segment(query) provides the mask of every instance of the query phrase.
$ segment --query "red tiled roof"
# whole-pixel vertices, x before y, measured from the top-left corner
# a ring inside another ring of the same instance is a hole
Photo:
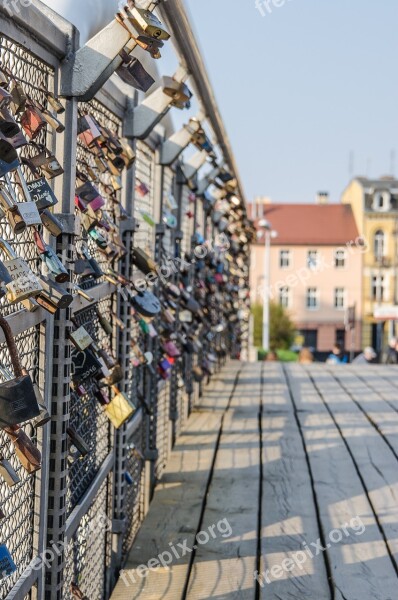
[[[275,245],[343,245],[351,241],[355,241],[359,235],[350,204],[327,204],[323,205],[305,204],[271,204],[265,206],[264,216],[271,224],[273,229],[278,233],[278,237],[271,242]],[[258,218],[254,223],[258,228]],[[263,243],[260,237],[259,243]]]

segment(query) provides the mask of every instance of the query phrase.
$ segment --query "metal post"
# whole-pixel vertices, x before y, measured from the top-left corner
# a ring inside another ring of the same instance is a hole
[[[270,253],[271,237],[271,233],[268,227],[265,231],[265,242],[264,265],[264,284],[263,307],[263,325],[262,340],[263,350],[269,352],[269,339],[270,335],[269,328],[270,311],[269,304],[269,296],[268,289],[269,291],[270,273]]]

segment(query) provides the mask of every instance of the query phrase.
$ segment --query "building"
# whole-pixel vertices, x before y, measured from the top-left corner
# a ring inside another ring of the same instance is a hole
[[[357,177],[350,182],[342,195],[342,203],[351,205],[358,230],[365,240],[367,251],[363,256],[363,344],[372,346],[379,352],[386,344],[389,336],[397,333],[396,326],[398,319],[398,299],[397,295],[398,281],[397,273],[398,265],[397,229],[398,219],[398,180],[391,177],[386,177],[375,180],[361,177]]]
[[[288,310],[297,327],[297,345],[310,346],[320,352],[329,352],[336,341],[344,344],[347,349],[353,346],[356,351],[361,349],[361,331],[362,297],[361,292],[363,243],[360,238],[351,207],[343,204],[328,204],[328,194],[320,194],[317,204],[273,204],[268,201],[261,203],[261,208],[252,206],[251,212],[258,230],[261,216],[269,222],[276,234],[271,240],[270,263],[270,284],[268,290],[264,290],[264,238],[260,238],[252,248],[251,286],[253,303],[262,302],[263,294],[267,292],[271,300],[278,302]],[[355,306],[356,319],[353,332],[346,331],[345,320],[348,308]]]

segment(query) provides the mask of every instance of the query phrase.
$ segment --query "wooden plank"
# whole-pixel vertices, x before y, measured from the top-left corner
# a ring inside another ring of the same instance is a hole
[[[359,476],[348,451],[332,419],[304,369],[298,366],[288,368],[293,395],[300,410],[298,414],[303,431],[313,475],[323,532],[328,545],[327,556],[330,563],[336,600],[384,600],[396,598],[398,585],[397,576]],[[318,377],[322,370],[311,365],[307,370]],[[342,405],[347,404],[343,394],[338,401]],[[344,418],[348,418],[350,411],[344,410]],[[310,405],[312,410],[306,413]]]
[[[225,418],[223,430],[201,530],[209,532],[216,524],[215,533],[219,530],[217,524],[223,521],[231,527],[231,535],[227,538],[210,536],[208,543],[198,546],[188,589],[187,600],[206,600],[210,598],[243,599],[254,600],[254,581],[253,574],[256,568],[258,503],[259,493],[260,451],[258,417],[260,397],[261,363],[245,364],[237,390]]]
[[[264,600],[275,600],[295,598],[305,598],[309,600],[330,600],[330,592],[324,560],[320,557],[307,557],[303,563],[303,543],[317,540],[320,536],[309,471],[301,437],[293,411],[293,407],[284,375],[280,365],[266,366],[264,390],[263,443],[263,482],[261,551],[262,556],[260,585],[262,589],[261,595]],[[277,412],[279,406],[282,412]],[[285,565],[289,570],[283,569]]]
[[[112,600],[133,600],[137,598],[170,600],[180,598],[188,573],[190,554],[185,548],[192,548],[200,517],[203,497],[212,463],[223,412],[228,403],[233,387],[239,363],[229,364],[213,382],[212,387],[208,389],[203,404],[207,406],[207,394],[213,395],[213,406],[204,411],[193,412],[172,453],[164,475],[156,490],[149,512],[139,532],[119,581],[112,596]],[[153,570],[137,571],[137,567],[147,564],[152,559],[156,560],[150,564]],[[170,543],[178,554],[179,559],[174,555]],[[160,554],[163,566],[158,564]]]

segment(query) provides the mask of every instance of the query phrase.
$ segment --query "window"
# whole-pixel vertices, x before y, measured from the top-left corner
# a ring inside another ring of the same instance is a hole
[[[317,343],[318,331],[316,330],[309,329],[299,330],[298,334],[302,339],[302,346],[310,348],[316,351],[317,347]]]
[[[318,251],[316,250],[309,250],[308,253],[307,260],[307,264],[308,268],[312,269],[316,269],[318,265]]]
[[[337,329],[335,333],[335,343],[342,348],[346,347],[345,346],[345,341],[346,333],[345,329]]]
[[[373,209],[376,211],[387,211],[390,209],[390,205],[391,197],[389,192],[387,191],[380,191],[382,192],[377,192],[374,194],[373,205]]]
[[[377,260],[381,260],[385,255],[385,235],[383,231],[381,230],[377,230],[374,237],[374,255],[376,259]]]
[[[385,288],[386,284],[384,276],[376,275],[372,277],[372,300],[379,302],[385,301]]]
[[[344,309],[346,305],[346,293],[344,288],[335,288],[334,295],[334,305],[336,309]]]
[[[279,291],[279,299],[280,305],[284,308],[289,308],[290,306],[290,288],[286,287],[282,287]]]
[[[336,250],[335,253],[335,267],[338,268],[344,268],[346,265],[346,251],[344,250]]]
[[[308,288],[307,291],[306,304],[308,309],[310,310],[314,310],[319,308],[319,298],[318,289],[316,288]]]
[[[290,252],[289,250],[280,250],[280,268],[289,268],[290,266],[291,259]]]

